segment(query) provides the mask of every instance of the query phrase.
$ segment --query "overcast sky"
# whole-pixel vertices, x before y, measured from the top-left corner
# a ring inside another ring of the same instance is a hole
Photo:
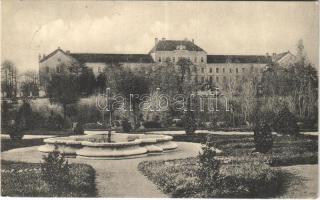
[[[154,44],[154,37],[173,39],[195,38],[195,43],[211,54],[262,54],[287,51],[295,52],[297,40],[303,39],[307,53],[314,64],[317,60],[318,34],[317,7],[316,2],[174,2],[128,2],[122,1],[118,2],[92,1],[94,2],[79,1],[65,2],[51,1],[2,1],[2,60],[11,59],[21,71],[33,69],[38,70],[38,54],[48,54],[59,46],[64,50],[69,50],[73,52],[102,53],[148,53]]]

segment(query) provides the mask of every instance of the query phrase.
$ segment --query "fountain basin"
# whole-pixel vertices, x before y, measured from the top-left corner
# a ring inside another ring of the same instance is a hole
[[[129,134],[113,133],[111,137],[113,141],[109,142],[106,142],[107,134],[77,136],[61,137],[52,138],[44,139],[45,145],[39,147],[39,151],[46,153],[52,152],[56,150],[61,154],[68,156],[80,157],[95,158],[100,159],[117,158],[121,158],[134,156],[151,153],[160,153],[164,152],[168,150],[172,150],[177,148],[177,144],[171,141],[173,138],[171,136],[161,135]]]

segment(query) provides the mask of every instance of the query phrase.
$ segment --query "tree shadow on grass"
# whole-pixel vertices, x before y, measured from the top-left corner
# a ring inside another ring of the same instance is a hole
[[[283,172],[279,175],[282,183],[279,188],[276,197],[279,198],[288,198],[287,195],[296,190],[297,187],[304,185],[304,183],[306,179],[298,175],[291,172],[289,172],[285,170],[280,170]]]

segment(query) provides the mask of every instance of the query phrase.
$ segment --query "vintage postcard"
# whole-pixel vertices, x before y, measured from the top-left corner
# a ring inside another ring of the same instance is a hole
[[[318,123],[319,19],[319,4],[315,1],[225,1],[100,1],[2,0],[1,5],[1,192],[1,197],[38,197],[161,198],[281,198],[318,198]]]

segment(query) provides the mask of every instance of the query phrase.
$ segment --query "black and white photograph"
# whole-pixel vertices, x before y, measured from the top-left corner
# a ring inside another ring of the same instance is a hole
[[[319,34],[319,1],[163,1],[31,0],[1,0],[1,7],[1,198],[13,197],[76,198],[158,198],[289,199],[317,199],[319,194],[318,150],[319,124],[318,112]]]

